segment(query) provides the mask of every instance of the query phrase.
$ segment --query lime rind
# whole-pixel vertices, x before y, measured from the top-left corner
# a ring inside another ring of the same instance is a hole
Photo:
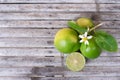
[[[85,57],[81,54],[78,52],[74,52],[70,54],[69,54],[66,59],[66,64],[67,68],[71,70],[72,71],[79,71],[83,69],[85,65]]]

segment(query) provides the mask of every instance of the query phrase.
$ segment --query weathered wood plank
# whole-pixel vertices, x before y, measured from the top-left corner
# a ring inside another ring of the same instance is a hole
[[[28,0],[30,1],[24,0],[0,0],[0,3],[50,3],[48,4],[53,3],[95,3],[95,1],[93,0],[50,0],[52,1],[48,0]]]
[[[27,57],[29,56],[23,57],[16,57],[12,56],[6,57],[8,56],[4,56],[2,57],[1,55],[0,60],[0,67],[33,67],[33,66],[37,67],[52,66],[62,66],[62,63],[61,57],[29,57],[31,56]],[[119,67],[120,65],[119,60],[120,62],[120,57],[115,57],[111,56],[103,57],[102,56],[94,60],[88,60],[86,66],[90,67],[88,66],[94,66],[98,67],[99,66],[104,67],[102,66],[106,67],[104,66],[109,67]],[[64,64],[65,62],[65,61],[63,62]]]
[[[53,43],[53,39],[48,38],[50,39],[46,38],[1,38],[0,41],[0,47],[54,47]]]
[[[16,38],[22,37],[26,38],[29,37],[27,38],[33,37],[31,38],[40,37],[54,37],[57,32],[58,31],[61,29],[11,29],[1,28],[0,31],[0,37],[3,37],[1,38],[6,37],[18,37]],[[120,38],[119,33],[120,35],[120,29],[101,29],[108,32],[114,36],[116,38]]]
[[[120,4],[100,4],[100,11],[103,12],[120,12]]]
[[[61,56],[61,53],[59,52],[55,49],[50,49],[36,48],[0,48],[0,56],[38,56],[42,57],[49,56]],[[116,53],[115,55],[118,55],[116,56],[120,55]],[[106,53],[106,55],[107,55],[107,54]],[[111,55],[112,57],[112,54]],[[114,56],[114,55],[113,54],[113,56]]]
[[[40,78],[33,78],[30,80],[119,80],[120,78],[120,77],[115,77],[117,76],[113,77],[98,77],[90,76],[92,77],[85,76],[83,77],[60,77],[62,78],[56,77],[57,78],[52,77]]]
[[[0,31],[0,37],[54,37],[55,33],[60,29],[7,29],[1,28]]]
[[[53,42],[54,41],[52,37],[52,39],[48,38],[50,39],[46,38],[0,38],[0,47],[24,47],[22,48],[29,47],[54,47]],[[117,39],[118,43],[119,44],[120,44],[120,40],[120,39]],[[120,48],[120,45],[119,46],[118,44],[119,48]]]
[[[7,29],[1,28],[0,31],[0,37],[53,37],[57,31],[59,29]]]
[[[107,67],[114,67],[112,68],[119,66],[120,64],[119,63],[119,59],[118,61],[119,57],[118,56],[114,57],[110,56],[102,57],[103,56],[99,57],[98,58],[93,60],[91,59],[92,60],[88,59],[88,61],[87,59],[86,66],[94,66],[99,67],[97,66],[101,67],[99,66],[104,67],[102,66]],[[64,63],[65,65],[65,60],[66,58],[64,58]],[[64,56],[66,57],[66,55]]]
[[[38,12],[96,12],[96,4],[46,4],[48,5],[44,4],[2,4],[0,5],[1,9],[0,7],[0,12],[35,12],[33,11]],[[100,11],[103,12],[120,12],[120,8],[119,10],[120,5],[118,4],[100,4]]]
[[[10,57],[5,56],[1,57],[3,56],[0,56],[0,67],[27,67],[31,66],[32,67],[37,66],[41,67],[48,66],[61,66],[61,57],[32,57],[28,56],[30,57],[26,56],[24,57],[20,57],[8,56]]]
[[[108,77],[97,77],[91,76],[93,77],[88,77],[84,76],[86,77],[59,77],[61,78],[57,77],[56,78],[54,77],[49,77],[39,78],[35,78],[21,77],[0,77],[0,80],[86,80],[84,79],[91,80],[119,80],[120,78],[120,77],[112,77],[114,76]]]
[[[0,77],[0,80],[32,80],[28,77]]]
[[[102,76],[100,77],[104,76],[105,77],[110,76],[108,77],[113,76],[120,76],[120,70],[119,72],[120,67],[113,67],[115,68],[111,67],[103,67],[105,66],[101,67],[97,66],[99,67],[91,66],[93,67],[88,66],[90,67],[85,67],[82,71],[78,72],[73,72],[69,70],[65,67],[22,67],[6,68],[0,68],[0,77],[6,77],[4,76],[9,77],[28,77],[26,76],[31,77],[57,77],[57,76],[61,77],[65,76],[63,77],[74,77],[72,76],[76,77],[80,77],[89,76],[87,77],[94,76]]]
[[[62,28],[67,27],[67,21],[0,21],[0,27],[3,28],[28,28],[26,29],[31,28]],[[113,29],[118,28],[116,29],[120,28],[119,25],[120,25],[120,21],[104,21],[104,25],[100,28],[106,28]]]
[[[0,56],[7,56],[5,57],[10,56],[22,56],[20,57],[25,56],[38,56],[42,57],[49,56],[57,56],[55,57],[59,56],[60,57],[62,53],[59,52],[59,51],[54,48],[50,49],[48,48],[49,49],[35,48],[0,48]],[[114,57],[119,56],[120,56],[120,48],[118,52],[110,52],[112,53],[108,52],[105,52],[105,51],[101,53],[101,56],[109,56],[107,57],[112,56],[116,56]]]
[[[8,77],[6,76],[11,77],[25,77],[32,73],[31,70],[33,69],[30,67],[24,67],[20,68],[20,67],[15,68],[17,67],[11,68],[12,67],[8,68],[0,68],[0,78],[3,77]]]
[[[119,57],[114,57],[110,56],[112,57],[100,57],[94,60],[88,60],[88,61],[86,65],[87,66],[116,66],[116,67],[120,65],[119,62]]]
[[[0,13],[0,18],[1,16],[0,20],[57,20],[55,19],[60,20],[68,20],[80,17],[80,16],[84,17],[87,16],[88,17],[92,15],[93,14],[95,13],[76,13],[78,14],[74,13],[63,13],[53,12],[47,13],[43,12],[37,13],[39,12],[34,12],[26,13],[28,12],[24,13]]]
[[[5,27],[10,28],[8,27],[18,28],[22,28],[20,27],[25,28],[58,28],[66,27],[66,22],[62,21],[0,21],[0,27]],[[54,24],[54,25],[53,26],[53,24]],[[59,24],[59,27],[58,26]]]
[[[93,76],[102,76],[100,77],[105,76],[120,76],[119,72],[120,73],[118,70],[120,69],[117,67],[112,68],[114,67],[85,67],[82,71],[78,72],[73,72],[64,67],[48,67],[50,68],[45,67],[43,68],[37,68],[33,69],[34,71],[32,72],[35,72],[31,74],[31,77],[38,77],[36,76],[41,77],[39,76],[43,77],[41,76],[55,77],[57,76],[62,77],[62,76],[67,77],[77,77],[88,76],[86,77]]]
[[[96,0],[97,3],[116,3],[114,4],[119,3],[120,3],[120,0]]]
[[[95,3],[95,0],[50,0],[52,1],[46,0],[28,0],[30,1],[22,0],[0,0],[0,3],[49,3],[47,4],[54,3]],[[120,3],[120,1],[118,0],[96,0],[97,3]]]
[[[96,11],[96,5],[94,4],[80,4],[82,5],[78,4],[46,4],[48,5],[44,4],[0,4],[1,9],[0,7],[0,12],[35,12],[33,11],[38,12],[36,11],[41,12],[57,12],[55,11],[62,12],[66,12],[71,11],[69,12],[80,11],[85,11],[83,12],[87,11],[85,12],[91,11],[92,12]],[[88,6],[90,7],[87,7]]]
[[[102,12],[104,13],[99,13],[99,15],[95,16],[95,13],[93,12],[85,13],[87,12],[79,13],[73,13],[75,12],[66,13],[62,12],[64,13],[54,12],[46,13],[42,12],[38,13],[39,12],[32,12],[28,13],[0,13],[0,18],[1,16],[0,20],[8,20],[6,21],[11,20],[33,20],[31,21],[40,20],[45,20],[43,21],[48,20],[46,21],[51,20],[57,20],[55,21],[60,20],[65,20],[63,21],[68,20],[74,20],[80,17],[93,17],[93,16],[97,18],[97,20],[104,20],[103,21],[107,20],[111,21],[112,20],[120,20],[120,13],[106,13]],[[109,17],[110,16],[112,17]],[[98,18],[99,16],[99,19]]]

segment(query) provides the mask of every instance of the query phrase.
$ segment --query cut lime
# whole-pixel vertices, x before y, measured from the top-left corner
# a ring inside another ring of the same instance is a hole
[[[74,52],[70,54],[69,54],[66,59],[66,64],[67,68],[71,70],[72,71],[78,71],[82,70],[85,65],[85,57],[83,55],[78,52]]]

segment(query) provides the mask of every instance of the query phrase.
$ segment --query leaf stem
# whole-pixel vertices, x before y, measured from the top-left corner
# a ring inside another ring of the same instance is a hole
[[[101,26],[102,25],[104,24],[102,23],[99,24],[89,30],[89,32],[90,32],[95,29]]]

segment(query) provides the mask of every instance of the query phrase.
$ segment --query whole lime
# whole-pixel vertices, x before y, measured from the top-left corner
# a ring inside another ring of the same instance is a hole
[[[68,28],[64,28],[60,30],[56,33],[54,40],[54,44],[56,48],[57,49],[61,52],[64,53],[70,53],[78,50],[80,46],[78,34],[75,30]]]
[[[101,47],[100,49],[96,43],[95,43],[94,39],[90,39],[89,41],[89,45],[84,45],[86,44],[82,43],[80,48],[81,52],[86,58],[90,59],[94,59],[100,56],[101,51]]]
[[[87,18],[80,18],[76,21],[79,26],[84,27],[93,27],[94,25],[93,21],[91,19]]]

